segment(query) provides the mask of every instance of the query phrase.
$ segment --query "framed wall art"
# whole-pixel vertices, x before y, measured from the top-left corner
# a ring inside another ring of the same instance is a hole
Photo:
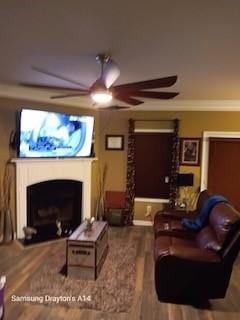
[[[200,164],[200,160],[201,142],[201,138],[181,138],[180,143],[180,165],[191,166],[199,166]]]
[[[105,149],[108,150],[116,150],[116,151],[120,150],[124,150],[124,135],[106,135],[105,140]]]

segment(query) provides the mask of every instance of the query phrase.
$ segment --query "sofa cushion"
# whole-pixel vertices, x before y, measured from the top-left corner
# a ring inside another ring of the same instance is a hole
[[[221,249],[221,246],[217,239],[215,234],[211,227],[210,226],[206,226],[197,234],[196,239],[197,245],[202,249],[209,249],[217,252],[218,251]]]
[[[199,193],[198,200],[197,199],[196,209],[198,213],[199,213],[205,202],[212,194],[209,190],[203,190],[203,191]]]

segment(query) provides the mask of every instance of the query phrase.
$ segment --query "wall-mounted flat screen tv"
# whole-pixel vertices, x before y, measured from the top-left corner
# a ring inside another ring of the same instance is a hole
[[[20,117],[20,130],[19,153],[19,158],[48,157],[86,157],[91,156],[93,131],[94,121],[94,117],[90,116],[85,116],[71,115],[60,113],[36,110],[28,109],[22,109]]]

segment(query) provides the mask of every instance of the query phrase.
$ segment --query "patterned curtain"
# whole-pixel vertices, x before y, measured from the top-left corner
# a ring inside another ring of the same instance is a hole
[[[179,121],[178,119],[174,119],[174,132],[173,136],[172,153],[171,173],[170,182],[170,208],[174,209],[177,197],[178,192],[177,183],[177,175],[179,171],[179,148],[180,144],[179,143],[179,135],[178,137],[179,131]]]
[[[133,218],[134,212],[134,208],[135,186],[135,163],[134,134],[134,121],[133,119],[129,119],[128,128],[128,144],[127,165],[127,171],[126,192],[126,200],[125,211],[124,224],[127,225],[132,225]]]

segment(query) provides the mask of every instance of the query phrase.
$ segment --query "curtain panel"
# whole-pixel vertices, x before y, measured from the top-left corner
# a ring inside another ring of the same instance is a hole
[[[180,149],[179,132],[179,122],[178,118],[173,120],[174,124],[174,132],[173,136],[172,153],[171,173],[170,180],[170,192],[169,196],[170,204],[170,208],[174,209],[175,207],[178,194],[177,180],[177,176],[179,171],[179,153]]]
[[[135,141],[134,136],[134,130],[135,124],[133,119],[129,119],[128,126],[128,143],[127,162],[127,166],[126,197],[126,204],[125,209],[124,224],[127,225],[132,225],[133,218],[134,212],[134,208],[135,186],[135,150],[134,145]]]

